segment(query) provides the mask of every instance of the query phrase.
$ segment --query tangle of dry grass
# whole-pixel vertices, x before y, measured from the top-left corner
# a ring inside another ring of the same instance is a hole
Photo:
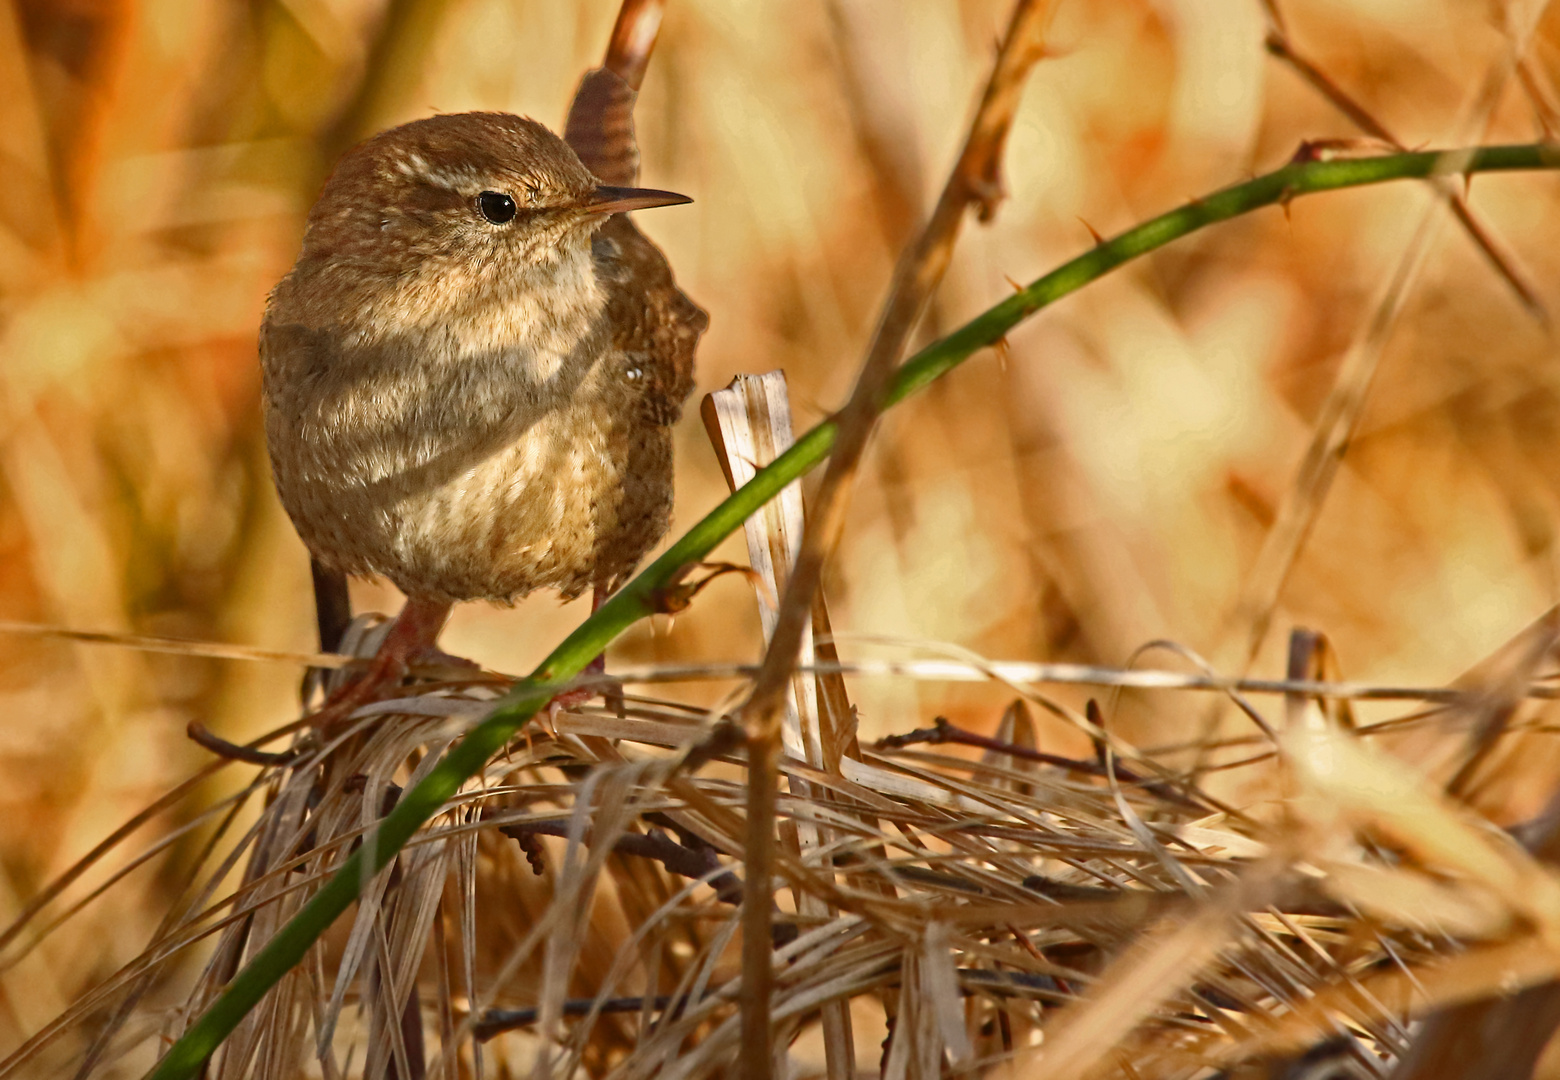
[[[1256,764],[1281,802],[1239,810],[1188,780],[1168,756],[1136,749],[1099,727],[1102,714],[1074,715],[1030,685],[1002,732],[976,757],[923,745],[932,732],[863,749],[843,775],[782,757],[780,880],[773,934],[777,1050],[804,1055],[820,1009],[849,1000],[855,1020],[890,1024],[882,1061],[856,1059],[855,1066],[907,1077],[1003,1065],[1080,1077],[1120,1048],[1139,1075],[1174,1075],[1331,1045],[1380,1075],[1409,1044],[1409,1021],[1443,1005],[1516,990],[1560,977],[1560,954],[1550,943],[1560,912],[1560,878],[1514,839],[1494,832],[1302,695],[1273,750],[1282,767]],[[484,1057],[492,1069],[544,1062],[549,1075],[722,1075],[740,1056],[738,932],[744,888],[741,760],[724,756],[693,773],[682,766],[715,716],[671,701],[627,695],[620,706],[564,713],[489,766],[366,892],[353,917],[250,1017],[220,1053],[212,1076],[288,1076],[317,1055],[324,1075],[458,1075]],[[491,706],[491,683],[438,685],[367,709],[329,745],[293,735],[291,754],[204,818],[232,822],[247,801],[263,808],[237,841],[210,845],[184,899],[147,949],[4,1063],[3,1075],[34,1075],[57,1055],[86,1056],[96,1075],[132,1075],[227,980],[247,947],[285,919],[447,745]],[[1100,738],[1098,758],[1037,763],[1028,700]],[[48,907],[6,945],[7,969],[66,927],[74,910]],[[190,998],[172,1012],[156,1000],[163,974],[207,956]],[[1474,700],[1468,687],[1463,703],[1417,724],[1454,724]],[[808,913],[801,896],[825,898],[827,914]],[[807,829],[828,843],[795,846]]]

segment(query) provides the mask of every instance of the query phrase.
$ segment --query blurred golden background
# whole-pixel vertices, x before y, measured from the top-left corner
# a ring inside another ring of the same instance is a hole
[[[271,491],[258,412],[255,334],[266,293],[294,259],[305,212],[336,154],[370,132],[435,111],[508,109],[559,127],[579,76],[599,60],[617,5],[605,0],[15,0],[0,18],[0,619],[312,651],[314,628],[306,555]],[[1401,184],[1303,200],[1196,235],[1068,299],[887,418],[875,440],[827,588],[837,631],[959,645],[992,657],[1122,665],[1142,643],[1171,638],[1231,673],[1245,671],[1265,592],[1253,573],[1346,357],[1366,331],[1434,193]],[[637,112],[645,183],[692,194],[693,207],[640,216],[712,323],[698,359],[701,394],[742,372],[784,368],[803,424],[844,400],[893,264],[952,162],[1008,13],[1007,0],[672,0]],[[1550,332],[1454,222],[1433,238],[1380,354],[1356,437],[1283,586],[1250,670],[1278,677],[1291,626],[1325,631],[1350,679],[1439,685],[1493,651],[1555,602],[1560,485],[1560,353]],[[1265,45],[1275,13],[1254,0],[1060,3],[1047,59],[1031,78],[1006,157],[1008,198],[991,227],[971,227],[919,340],[929,341],[1091,243],[1187,199],[1284,163],[1305,140],[1356,139],[1361,131]],[[193,659],[4,635],[0,647],[0,921],[7,922],[44,883],[207,760],[183,735],[191,718],[238,742],[295,715],[299,670],[287,665]],[[1408,146],[1531,140],[1555,133],[1560,11],[1458,0],[1306,0],[1282,4],[1286,39]],[[178,858],[146,868],[0,982],[0,1047],[7,1050],[141,948],[179,885]],[[1545,308],[1560,312],[1560,184],[1541,173],[1477,179],[1471,204]],[[639,627],[615,646],[609,662],[754,659],[760,640],[750,590],[735,576],[713,584],[676,623]],[[468,604],[456,614],[443,645],[499,669],[524,672],[584,616],[541,595],[510,611]],[[860,679],[852,683],[866,738],[928,724],[935,714],[989,732],[1006,698],[998,687]],[[1546,735],[1515,736],[1483,803],[1507,820],[1533,811],[1560,760]],[[1209,715],[1207,698],[1122,700],[1120,729],[1144,746],[1194,736]],[[680,430],[678,520],[687,526],[726,492],[693,407]],[[1396,747],[1434,769],[1442,735],[1430,731]],[[395,610],[392,589],[358,584],[358,608]],[[1085,745],[1059,727],[1044,733],[1070,753]],[[740,538],[717,556],[743,560]],[[1143,662],[1185,667],[1161,651]]]

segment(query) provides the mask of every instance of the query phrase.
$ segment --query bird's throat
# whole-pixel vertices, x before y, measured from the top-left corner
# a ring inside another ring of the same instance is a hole
[[[418,340],[423,363],[438,367],[459,367],[506,358],[520,366],[526,379],[544,383],[557,378],[567,364],[597,336],[607,302],[587,246],[577,250],[571,245],[536,260],[519,256],[494,264],[464,267],[453,273],[447,271],[430,280],[422,274],[404,284],[402,294],[391,299],[371,321],[373,329],[389,339]]]

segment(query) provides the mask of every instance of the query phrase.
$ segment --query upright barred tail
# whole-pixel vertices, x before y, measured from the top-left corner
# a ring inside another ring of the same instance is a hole
[[[633,186],[637,179],[639,160],[633,122],[633,109],[637,93],[619,75],[605,68],[598,68],[588,73],[583,79],[574,99],[565,128],[564,137],[586,167],[603,183],[616,186]]]

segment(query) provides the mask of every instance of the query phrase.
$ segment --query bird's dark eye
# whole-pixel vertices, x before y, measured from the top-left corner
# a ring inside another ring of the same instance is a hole
[[[484,191],[479,194],[477,201],[483,216],[490,222],[496,224],[504,224],[513,220],[517,212],[516,203],[509,195],[495,191]]]

